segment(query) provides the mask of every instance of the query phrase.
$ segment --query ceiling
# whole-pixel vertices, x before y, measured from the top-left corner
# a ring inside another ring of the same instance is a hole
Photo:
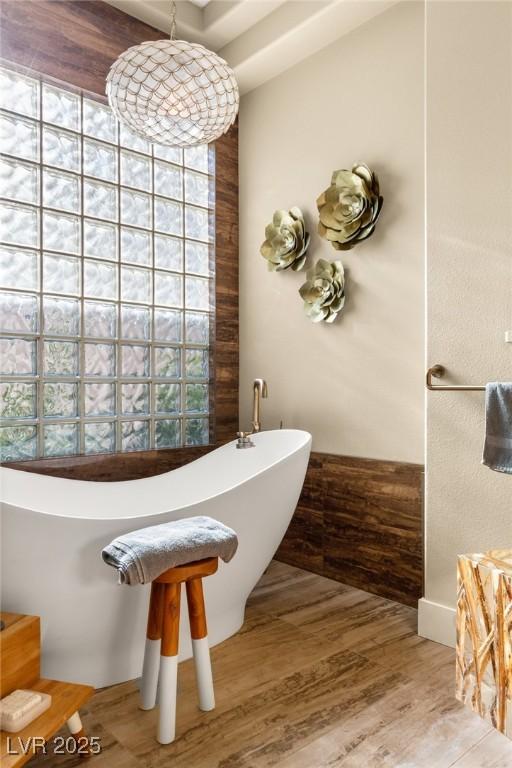
[[[289,68],[395,4],[399,0],[177,0],[177,37],[200,43],[217,52],[234,68],[242,95]],[[170,32],[170,0],[103,0],[113,6],[165,32]]]

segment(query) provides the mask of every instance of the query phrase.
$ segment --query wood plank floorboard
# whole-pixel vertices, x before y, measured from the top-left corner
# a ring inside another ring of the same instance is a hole
[[[342,768],[512,768],[512,744],[456,701],[454,694],[454,650],[416,636],[416,610],[281,563],[273,562],[248,600],[245,625],[239,633],[212,650],[217,706],[213,712],[203,713],[197,709],[194,673],[191,660],[180,665],[176,743],[163,747],[156,742],[156,712],[139,711],[137,684],[132,682],[97,691],[82,717],[88,734],[101,737],[103,752],[88,763],[93,768]],[[35,768],[69,768],[85,764],[78,757],[49,755],[36,757],[29,764]]]

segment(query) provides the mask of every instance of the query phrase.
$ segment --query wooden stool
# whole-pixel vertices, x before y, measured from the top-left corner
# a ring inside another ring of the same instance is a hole
[[[141,709],[146,710],[154,708],[159,686],[159,722],[157,739],[162,744],[171,743],[175,737],[176,703],[180,611],[181,585],[185,582],[200,710],[207,711],[214,709],[215,704],[202,583],[202,578],[214,574],[218,568],[218,557],[213,557],[169,569],[152,582],[141,690]]]

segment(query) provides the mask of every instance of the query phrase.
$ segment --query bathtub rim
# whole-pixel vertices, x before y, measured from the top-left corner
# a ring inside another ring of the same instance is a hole
[[[226,494],[266,473],[281,463],[291,460],[293,456],[308,447],[311,454],[312,435],[304,429],[277,429],[273,430],[265,430],[252,436],[256,442],[264,436],[279,433],[292,433],[300,438],[294,446],[290,447],[277,458],[257,470],[250,472],[237,482],[228,484],[216,493],[198,497],[186,504],[181,504],[164,509],[142,513],[110,516],[75,514],[65,514],[60,511],[51,511],[21,502],[10,497],[5,498],[5,477],[17,478],[15,482],[22,482],[22,476],[27,481],[27,476],[37,478],[34,482],[42,486],[46,484],[55,488],[59,485],[72,483],[77,490],[84,485],[97,487],[101,493],[101,487],[111,488],[144,483],[148,485],[157,478],[161,478],[185,471],[190,472],[189,468],[200,463],[211,461],[211,457],[236,445],[237,440],[231,441],[182,466],[157,475],[129,480],[109,481],[96,481],[78,480],[26,472],[2,466],[0,470],[0,508],[5,506],[27,512],[78,521],[92,521],[133,520],[159,516],[179,511],[185,514],[187,510]],[[47,489],[51,496],[52,487]]]

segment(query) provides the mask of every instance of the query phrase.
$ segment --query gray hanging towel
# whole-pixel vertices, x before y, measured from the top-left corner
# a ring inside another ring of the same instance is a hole
[[[237,549],[238,543],[237,535],[232,529],[209,517],[197,516],[136,530],[115,539],[101,551],[104,562],[118,570],[120,584],[137,585],[151,582],[168,569],[191,562],[217,556],[227,562],[232,559]]]
[[[494,382],[486,384],[486,431],[482,463],[496,471],[512,474],[512,383],[500,383]]]

